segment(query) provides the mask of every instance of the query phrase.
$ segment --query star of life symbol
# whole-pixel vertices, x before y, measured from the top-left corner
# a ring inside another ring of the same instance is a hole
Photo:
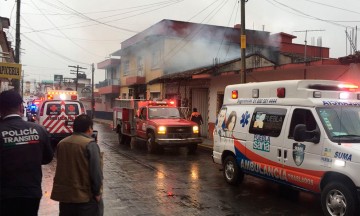
[[[240,123],[242,126],[243,127],[249,123],[248,119],[250,118],[250,115],[247,110],[245,114],[244,112],[241,117]]]
[[[72,105],[71,104],[68,108],[68,109],[70,112],[74,112],[75,111],[75,107]]]
[[[57,111],[57,106],[53,105],[50,107],[51,112],[52,111],[53,112]]]

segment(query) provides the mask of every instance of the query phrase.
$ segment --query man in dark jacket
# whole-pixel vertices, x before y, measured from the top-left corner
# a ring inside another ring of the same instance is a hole
[[[203,120],[201,115],[197,110],[197,108],[193,108],[193,111],[191,115],[190,120],[197,123],[199,127],[199,136],[201,136],[200,133],[200,127],[203,123]]]
[[[57,147],[57,165],[51,197],[54,200],[59,201],[60,216],[76,215],[79,216],[103,216],[102,187],[103,176],[102,171],[102,161],[99,147],[91,136],[93,132],[93,120],[88,116],[84,114],[75,118],[73,126],[74,133],[70,136],[61,140]]]
[[[1,204],[0,215],[13,216],[35,216],[38,212],[40,200],[42,196],[41,184],[42,178],[42,170],[41,165],[50,163],[53,157],[53,151],[51,147],[49,138],[46,129],[39,125],[34,123],[24,121],[22,117],[24,109],[23,105],[23,101],[20,95],[13,90],[5,91],[0,94],[0,112],[2,118],[0,122],[0,163],[1,189],[0,194]]]

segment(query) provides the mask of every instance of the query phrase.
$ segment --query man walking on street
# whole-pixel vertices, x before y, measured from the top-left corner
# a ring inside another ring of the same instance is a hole
[[[200,131],[200,127],[203,123],[203,120],[201,115],[197,110],[197,108],[193,108],[193,112],[192,112],[190,120],[197,123],[199,128],[199,136],[201,136]]]
[[[23,101],[20,95],[14,90],[5,91],[0,94],[0,115],[2,118],[0,122],[0,181],[1,185],[0,190],[0,196],[1,202],[0,215],[9,216],[36,216],[38,213],[39,206],[42,195],[41,185],[42,177],[42,170],[41,165],[50,163],[53,157],[53,151],[50,144],[50,140],[46,129],[39,125],[31,122],[27,122],[22,119],[23,111],[24,113]]]
[[[57,165],[51,197],[54,200],[59,201],[60,216],[76,215],[77,216],[103,216],[103,204],[101,191],[102,189],[102,180],[103,180],[101,156],[99,147],[91,136],[93,132],[93,120],[87,115],[83,114],[75,118],[73,126],[74,134],[60,141],[57,147]]]

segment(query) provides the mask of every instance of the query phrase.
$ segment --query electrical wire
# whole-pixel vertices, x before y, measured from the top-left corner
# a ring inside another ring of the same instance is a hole
[[[154,11],[166,7],[176,4],[185,0],[177,0],[165,1],[161,4],[167,3],[167,4],[161,7],[160,7],[140,13],[126,17],[125,17],[104,22],[99,21],[99,20],[104,19],[110,17],[108,16],[95,19],[91,18],[80,12],[75,10],[61,2],[57,0],[59,2],[65,6],[68,10],[71,10],[71,14],[75,15],[84,19],[89,20],[87,21],[81,22],[68,25],[64,26],[59,26],[59,28],[67,29],[82,28],[101,24],[110,27],[120,30],[129,32],[134,33],[138,33],[140,32],[129,29],[123,28],[116,26],[108,24],[108,23],[130,18]],[[86,23],[90,21],[94,22],[96,22],[92,24],[77,26],[80,24]],[[55,30],[52,28],[48,29],[37,30],[37,32],[42,31],[44,31]],[[26,33],[30,33],[32,32],[28,32]]]
[[[301,15],[306,17],[306,18],[320,21],[324,22],[341,27],[345,28],[347,27],[349,27],[338,23],[323,19],[313,16],[301,11],[298,9],[296,9],[287,5],[276,0],[272,0],[278,4],[283,6],[284,7],[296,12],[296,13],[301,14]]]
[[[72,59],[68,57],[58,53],[51,50],[50,50],[41,44],[31,39],[27,36],[26,35],[22,35],[23,37],[32,43],[41,48],[49,53],[50,53],[59,57],[63,60],[65,60],[80,64],[87,65],[91,65],[88,63],[83,62],[76,60]]]
[[[223,36],[219,47],[217,52],[216,57],[217,59],[219,56],[220,50],[224,41],[225,37],[226,34],[229,29],[226,29],[223,34]],[[232,19],[233,13],[234,15],[234,11],[236,8],[237,2],[236,0],[232,11],[228,22],[227,25],[228,27]]]
[[[61,30],[45,15],[44,16],[58,31],[72,43],[81,49],[90,54],[94,56],[100,57],[100,56],[88,50],[76,43],[72,40]],[[31,0],[30,0],[37,9],[42,13],[44,12]]]

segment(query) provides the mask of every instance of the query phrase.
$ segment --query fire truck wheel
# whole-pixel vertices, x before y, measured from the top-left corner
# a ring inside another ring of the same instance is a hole
[[[197,144],[191,144],[193,145],[189,145],[188,148],[188,153],[191,154],[195,154],[198,146]]]
[[[147,146],[147,151],[150,153],[155,153],[157,148],[157,144],[155,142],[155,137],[153,133],[148,133],[147,138],[148,136],[146,144]]]
[[[130,137],[130,147],[131,149],[135,149],[136,147],[136,138],[134,137]]]
[[[123,135],[119,130],[118,134],[118,138],[119,144],[123,145],[124,143],[125,145],[125,139],[126,139],[125,135]]]

